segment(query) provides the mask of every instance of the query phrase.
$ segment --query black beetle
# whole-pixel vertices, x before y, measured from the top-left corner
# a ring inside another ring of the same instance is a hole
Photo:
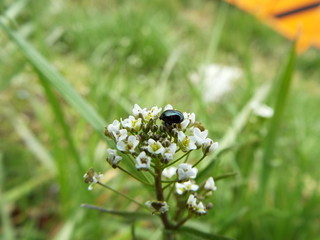
[[[184,116],[183,115],[180,111],[174,110],[166,110],[161,114],[160,119],[166,123],[166,124],[171,125],[176,123],[180,123],[184,120]]]

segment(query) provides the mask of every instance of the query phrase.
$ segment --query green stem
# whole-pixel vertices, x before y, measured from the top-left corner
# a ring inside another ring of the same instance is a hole
[[[148,186],[154,186],[152,184],[145,182],[135,176],[131,173],[119,166],[118,167],[119,169],[127,174],[138,181]]]
[[[238,174],[235,172],[231,172],[233,173],[227,173],[214,178],[214,181],[216,181],[230,177],[236,176]]]
[[[192,167],[192,168],[197,166],[206,156],[207,155],[203,155]]]
[[[166,200],[168,202],[171,196],[173,191],[174,191],[175,186],[173,184],[173,187],[171,188],[167,197]],[[166,187],[170,185],[171,184],[167,185]],[[163,190],[165,189],[164,187]]]
[[[131,201],[135,203],[143,208],[150,210],[149,209],[146,205],[140,203],[128,196],[108,186],[104,184],[99,181],[96,183],[111,191]]]
[[[162,180],[162,183],[172,183],[179,182],[177,180]]]
[[[156,175],[155,178],[155,184],[156,194],[157,200],[162,202],[165,201],[165,200],[162,187],[162,180],[161,182],[162,174],[162,169],[158,166],[155,170]],[[160,217],[165,228],[166,229],[172,229],[172,226],[170,222],[169,221],[168,217],[167,212],[160,214]]]
[[[188,216],[183,219],[178,223],[176,224],[178,225],[175,225],[174,229],[178,229],[180,227],[193,216],[189,214]]]
[[[189,154],[190,154],[191,151],[189,151],[183,155],[179,158],[169,164],[168,164],[164,167],[166,168],[174,164]]]
[[[190,156],[190,154],[188,154],[185,159],[184,162],[184,163],[188,163],[187,162]],[[191,151],[190,150],[190,152],[191,152]]]

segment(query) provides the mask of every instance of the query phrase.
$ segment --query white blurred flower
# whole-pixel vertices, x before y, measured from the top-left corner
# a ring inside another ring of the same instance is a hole
[[[111,148],[107,149],[107,151],[108,155],[107,160],[112,167],[115,168],[117,167],[119,163],[122,159],[122,157],[118,155],[116,150],[114,149],[109,149]]]
[[[251,105],[252,108],[255,115],[256,115],[263,118],[271,118],[274,114],[274,109],[264,104],[257,102],[252,102]]]
[[[192,150],[197,149],[197,148],[196,144],[195,146],[196,140],[194,136],[187,136],[181,131],[179,131],[178,134],[178,138],[179,146],[180,146],[182,151],[186,152]]]
[[[208,130],[201,131],[199,128],[196,127],[192,129],[193,135],[194,136],[196,141],[196,145],[199,147],[207,140],[208,132]]]
[[[170,178],[176,174],[176,172],[177,168],[175,167],[167,167],[169,168],[165,168],[162,173],[163,176],[167,178]]]
[[[155,154],[163,154],[164,152],[164,148],[160,142],[158,141],[152,140],[154,139],[149,139],[148,142],[148,146],[147,148],[150,153]]]
[[[190,180],[182,183],[177,183],[175,184],[176,188],[176,190],[177,194],[182,195],[184,192],[189,191],[197,191],[199,188],[199,186],[195,184],[191,181]]]
[[[135,119],[135,117],[131,116],[130,115],[127,119],[121,120],[122,126],[125,128],[132,129],[136,131],[137,133],[141,128],[142,119],[141,118]]]
[[[162,154],[164,162],[167,163],[173,159],[174,157],[174,155],[177,149],[177,145],[175,143],[171,143],[169,147],[164,148],[164,152]]]
[[[135,151],[135,149],[139,143],[139,141],[136,136],[130,135],[127,139],[126,141],[118,141],[117,144],[117,149],[123,152],[129,152],[134,153]]]
[[[136,165],[135,165],[138,170],[149,170],[150,168],[150,166],[151,158],[148,156],[146,154],[143,150],[136,158]]]
[[[213,177],[209,177],[207,181],[205,182],[204,189],[208,191],[216,191],[217,189],[217,188],[214,181]]]
[[[191,164],[183,163],[178,165],[177,172],[179,182],[184,182],[189,180],[190,178],[193,179],[196,177],[198,170],[197,168],[192,168],[192,166]]]
[[[222,100],[224,96],[234,88],[234,82],[242,76],[242,72],[239,68],[221,65],[215,64],[210,64],[202,67],[198,72],[191,75],[191,81],[196,84],[202,86],[202,93],[203,99],[207,102],[218,102]]]

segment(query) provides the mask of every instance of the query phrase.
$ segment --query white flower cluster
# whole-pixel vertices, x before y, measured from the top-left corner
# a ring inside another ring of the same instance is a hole
[[[204,215],[207,213],[208,207],[204,206],[204,205],[200,200],[198,204],[197,201],[197,195],[193,194],[190,194],[187,201],[187,206],[189,210],[199,216]],[[184,193],[186,191],[196,191],[199,189],[198,185],[192,184],[188,183],[190,182],[185,182],[183,185],[185,186],[180,186],[183,191],[178,190],[178,188],[176,184],[177,189],[177,193],[180,194]],[[217,190],[217,188],[214,181],[212,177],[210,177],[206,182],[204,186],[204,188],[207,192],[207,194]]]
[[[105,134],[116,142],[116,149],[107,149],[108,156],[107,160],[113,168],[116,168],[122,160],[122,158],[117,151],[133,156],[135,159],[135,165],[138,170],[149,170],[153,159],[159,159],[161,163],[166,164],[173,160],[177,151],[187,152],[201,148],[204,154],[206,155],[213,151],[218,147],[218,143],[207,137],[209,131],[202,129],[199,123],[195,122],[195,113],[183,113],[184,119],[181,123],[175,124],[174,128],[169,128],[163,124],[158,125],[157,120],[160,116],[162,109],[155,106],[150,109],[142,108],[136,103],[132,111],[132,115],[125,119],[115,120],[105,128]],[[187,180],[192,177],[190,166],[186,164],[181,166],[178,173],[179,181]],[[167,105],[163,110],[168,110],[173,109],[171,105]],[[191,135],[187,135],[187,128],[189,128]]]
[[[176,196],[183,197],[188,210],[197,215],[203,215],[207,213],[207,208],[201,201],[197,202],[198,199],[204,199],[217,189],[211,176],[201,187],[194,182],[198,172],[198,169],[186,161],[181,160],[188,155],[190,151],[201,149],[204,156],[198,161],[200,161],[218,147],[218,143],[208,137],[208,131],[200,123],[195,120],[195,113],[180,112],[173,109],[171,105],[167,105],[164,109],[155,106],[150,109],[142,108],[136,104],[132,110],[132,115],[125,119],[115,120],[105,128],[105,135],[111,138],[115,143],[116,149],[107,149],[108,156],[106,161],[114,168],[120,167],[123,155],[129,156],[137,170],[142,171],[150,171],[154,178],[159,180],[163,183],[168,182],[172,187],[176,189]],[[153,201],[149,201],[145,204],[152,209],[154,213],[164,214],[170,209],[166,201],[158,201],[163,199],[163,197]],[[163,176],[169,181],[162,181]],[[166,115],[167,109],[171,114]],[[159,121],[160,115],[163,122]],[[177,166],[172,166],[177,162]],[[158,193],[161,190],[157,189]]]

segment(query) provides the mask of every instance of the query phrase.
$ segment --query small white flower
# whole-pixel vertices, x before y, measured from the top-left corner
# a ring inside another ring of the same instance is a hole
[[[150,168],[150,166],[151,158],[148,156],[146,154],[143,150],[136,158],[136,165],[135,165],[138,170],[149,170]]]
[[[195,184],[194,183],[194,182],[189,180],[189,181],[183,183],[185,187],[186,190],[189,191],[197,191],[199,188],[199,186]]]
[[[157,106],[153,107],[152,106],[151,110],[147,111],[146,112],[144,116],[143,116],[145,121],[148,122],[152,119],[157,119],[159,116],[160,111],[161,113],[162,108],[158,108]]]
[[[175,184],[176,188],[176,190],[177,194],[181,195],[187,191],[197,191],[199,188],[199,186],[195,184],[191,181],[189,179],[189,181],[181,183],[177,183]]]
[[[186,163],[182,163],[181,165],[180,163],[177,169],[177,173],[179,182],[181,182],[188,181],[190,178],[193,179],[196,177],[198,170],[197,168],[192,168],[192,165]]]
[[[164,204],[159,210],[160,213],[163,213],[168,212],[169,208],[168,204],[166,203],[168,202],[164,202]]]
[[[205,207],[202,202],[198,202],[200,203],[196,206],[195,211],[195,213],[198,215],[205,215],[207,213],[207,209]]]
[[[176,193],[180,195],[182,195],[185,191],[185,185],[182,183],[176,183],[175,185],[176,189]]]
[[[141,109],[141,107],[137,104],[135,104],[133,110],[132,108],[132,113],[135,118],[144,117],[142,116],[146,115],[147,111],[146,108]]]
[[[195,196],[192,194],[191,193],[187,201],[187,207],[192,210],[193,208],[194,210],[197,206],[196,200],[197,200]]]
[[[186,152],[192,150],[197,149],[197,148],[196,144],[195,146],[196,140],[194,136],[187,136],[181,131],[179,131],[178,134],[178,140],[179,146],[180,146],[182,151]]]
[[[150,208],[152,208],[152,202],[151,201],[147,201],[146,203],[145,201],[145,205]]]
[[[162,154],[164,162],[167,163],[173,159],[174,157],[174,155],[177,149],[177,145],[175,143],[171,143],[169,147],[165,148],[164,147],[164,152]]]
[[[86,183],[90,183],[89,187],[88,185],[88,190],[92,190],[94,185],[100,181],[103,177],[103,174],[99,174],[95,172],[93,168],[90,168],[84,175],[83,177],[85,182]]]
[[[257,102],[252,102],[251,105],[252,108],[255,115],[256,115],[263,118],[271,118],[274,114],[274,109],[264,104]]]
[[[139,143],[139,141],[136,136],[130,135],[127,139],[126,141],[118,141],[117,144],[117,149],[123,152],[129,152],[134,153],[135,151],[135,149]]]
[[[156,141],[150,138],[148,141],[148,146],[147,148],[150,153],[155,154],[163,154],[164,152],[164,148],[160,142],[158,141]]]
[[[208,191],[216,191],[217,189],[216,185],[215,184],[214,179],[211,177],[210,176],[206,182],[205,181],[204,189]]]
[[[168,104],[164,107],[164,111],[168,110],[172,110],[175,109],[171,106],[173,105]]]
[[[189,126],[190,126],[195,123],[195,114],[193,113],[189,113],[183,112],[184,118],[184,119],[180,124],[182,130],[184,130]]]
[[[118,155],[116,150],[112,149],[107,149],[107,151],[108,155],[107,160],[112,167],[115,168],[117,167],[119,163],[122,159],[122,157]]]
[[[162,173],[163,176],[167,178],[170,178],[176,174],[176,172],[177,168],[175,167],[167,167],[169,168],[165,168]]]
[[[195,114],[193,113],[188,113],[184,112],[183,115],[184,113],[184,117],[190,121],[190,124],[194,124],[195,122]]]
[[[209,138],[208,137],[202,145],[202,150],[205,155],[210,153],[214,151],[218,148],[219,145],[218,142],[215,142],[211,139]]]
[[[120,122],[118,120],[114,120],[112,124],[110,124],[107,126],[107,130],[109,134],[109,136],[115,135],[115,133],[119,132],[120,128]]]
[[[168,206],[167,202],[163,201],[165,202],[159,201],[148,201],[144,204],[150,208],[150,209],[155,210],[153,213],[159,212],[157,213],[162,213],[162,214],[168,211],[169,210],[169,206]]]
[[[207,140],[208,130],[201,131],[199,128],[196,127],[192,129],[193,135],[195,137],[196,141],[196,145],[199,146],[200,146]]]
[[[132,129],[138,132],[141,128],[142,119],[141,118],[135,119],[135,117],[131,116],[130,115],[127,119],[121,120],[122,126],[125,128]]]
[[[121,141],[127,138],[128,134],[128,133],[127,129],[121,129],[117,132],[113,132],[113,134],[115,138],[116,141]]]

